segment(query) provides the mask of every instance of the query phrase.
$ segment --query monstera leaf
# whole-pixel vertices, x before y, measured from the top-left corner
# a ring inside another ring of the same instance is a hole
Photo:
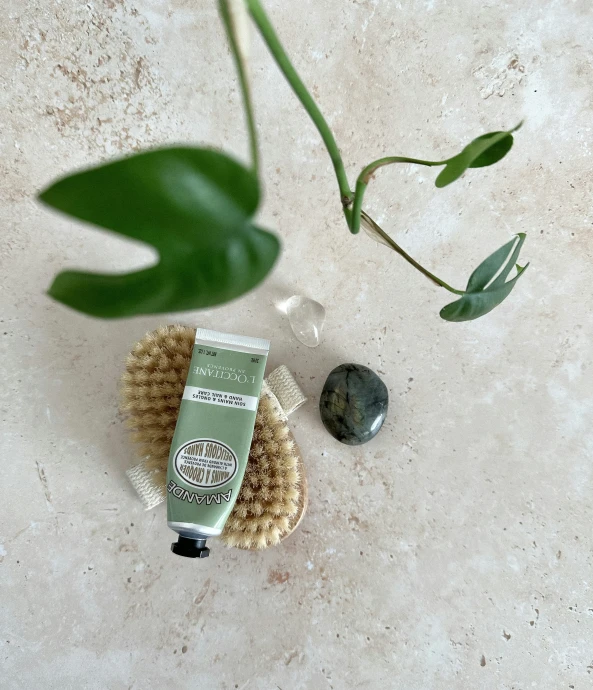
[[[460,153],[444,162],[446,166],[437,177],[435,183],[436,187],[441,188],[450,184],[456,180],[469,168],[485,167],[494,164],[503,158],[511,150],[514,140],[512,134],[520,128],[523,123],[519,123],[516,127],[508,131],[491,132],[478,137],[468,144]]]
[[[279,254],[279,242],[276,236],[254,225],[252,219],[259,205],[259,186],[254,173],[224,154],[204,148],[178,147],[145,152],[69,176],[57,182],[41,193],[40,199],[51,207],[90,224],[151,245],[157,250],[160,259],[156,265],[126,274],[98,274],[71,270],[59,273],[49,291],[49,295],[68,306],[90,315],[107,318],[212,307],[242,295],[262,281],[272,268]]]
[[[487,258],[471,275],[464,294],[460,299],[444,307],[440,313],[441,317],[447,321],[458,322],[476,319],[488,313],[502,302],[510,293],[518,280],[528,265],[521,267],[516,264],[517,259],[525,238],[525,234],[521,233]],[[516,265],[517,271],[516,276],[507,282],[508,275]]]

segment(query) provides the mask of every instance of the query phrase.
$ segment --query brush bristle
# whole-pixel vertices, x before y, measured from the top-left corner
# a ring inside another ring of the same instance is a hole
[[[284,418],[279,414],[272,396],[262,395],[259,404],[249,458],[241,490],[221,537],[225,545],[246,549],[262,549],[277,544],[289,532],[300,507],[301,493],[301,481],[298,450]],[[127,416],[127,424],[132,431],[132,439],[137,445],[138,455],[143,458],[147,470],[152,471],[155,482],[164,486],[170,448],[195,340],[195,329],[183,326],[164,326],[149,334],[135,346],[127,359],[121,387],[122,410]]]

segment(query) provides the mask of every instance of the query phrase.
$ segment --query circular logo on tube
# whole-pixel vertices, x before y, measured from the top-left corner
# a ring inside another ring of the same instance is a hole
[[[190,441],[182,445],[176,452],[174,460],[174,467],[177,474],[183,481],[194,487],[205,489],[210,489],[220,487],[232,480],[238,471],[238,462],[234,451],[228,446],[216,440],[203,438]]]

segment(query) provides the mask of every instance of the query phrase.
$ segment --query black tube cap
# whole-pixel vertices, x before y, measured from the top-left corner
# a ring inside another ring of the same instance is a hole
[[[177,555],[192,558],[205,558],[209,556],[210,550],[206,546],[206,539],[196,539],[179,536],[178,541],[171,544],[171,551]]]

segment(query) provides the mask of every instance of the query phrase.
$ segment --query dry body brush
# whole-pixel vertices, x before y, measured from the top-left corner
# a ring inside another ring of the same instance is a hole
[[[256,419],[247,468],[238,498],[221,536],[225,545],[248,549],[260,549],[275,545],[294,531],[306,509],[307,497],[306,479],[298,447],[288,426],[285,413],[268,385],[264,382]],[[148,485],[146,490],[164,497],[168,459],[195,338],[195,329],[184,326],[165,326],[151,333],[137,343],[128,357],[122,380],[122,410],[126,416],[141,462],[141,476]],[[135,483],[141,495],[143,490]]]

